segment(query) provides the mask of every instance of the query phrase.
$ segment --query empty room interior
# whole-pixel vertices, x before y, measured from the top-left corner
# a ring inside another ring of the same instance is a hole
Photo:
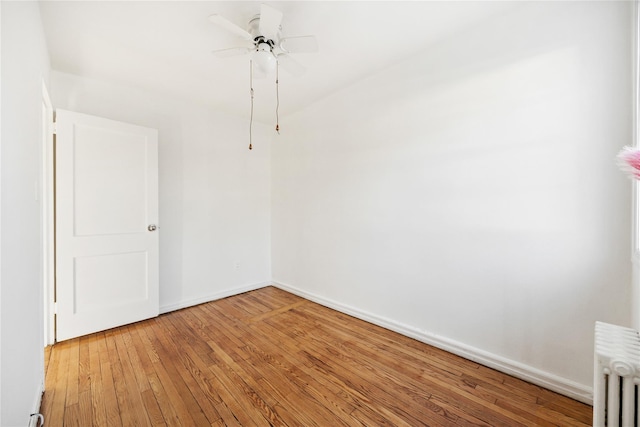
[[[619,153],[635,153],[638,119],[638,1],[0,1],[0,426],[265,425],[585,426],[598,416],[600,395],[609,403],[602,416],[619,418],[624,426],[638,425],[637,386],[627,391],[628,378],[640,384],[640,363],[598,359],[596,322],[603,322],[602,340],[640,328],[640,227],[636,178],[623,169],[637,166]]]

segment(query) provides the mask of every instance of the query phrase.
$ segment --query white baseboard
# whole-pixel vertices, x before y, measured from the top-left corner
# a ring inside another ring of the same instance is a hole
[[[518,362],[488,352],[468,345],[391,320],[299,289],[290,285],[275,281],[270,284],[276,287],[335,310],[401,334],[494,369],[556,392],[589,405],[593,405],[593,389],[578,383]]]
[[[246,292],[262,288],[271,285],[271,282],[262,282],[260,283],[246,285],[239,287],[233,288],[212,294],[193,299],[181,301],[177,303],[165,305],[160,307],[160,314],[162,314],[205,303],[228,297],[240,294]]]

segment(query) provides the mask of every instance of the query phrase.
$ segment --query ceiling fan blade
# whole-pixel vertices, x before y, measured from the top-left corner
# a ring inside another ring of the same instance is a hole
[[[212,51],[214,55],[221,58],[225,58],[230,57],[242,55],[250,52],[252,50],[247,47],[233,47],[231,48],[220,49]]]
[[[263,3],[261,7],[259,26],[259,30],[261,34],[268,39],[277,40],[283,15],[282,12]]]
[[[279,47],[284,51],[290,53],[313,53],[318,52],[319,49],[316,37],[312,35],[306,36],[295,36],[282,38],[279,43]]]
[[[232,33],[244,38],[248,40],[253,40],[253,38],[249,32],[245,30],[218,14],[214,14],[209,16],[209,20],[213,23],[226,30]]]
[[[294,76],[299,76],[303,74],[306,70],[306,68],[286,54],[280,54],[277,56],[278,64],[279,66]]]

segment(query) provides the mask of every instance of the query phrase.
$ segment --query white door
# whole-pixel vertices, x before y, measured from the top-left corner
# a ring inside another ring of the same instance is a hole
[[[158,265],[157,130],[58,109],[56,120],[56,339],[60,341],[157,316],[159,312]]]

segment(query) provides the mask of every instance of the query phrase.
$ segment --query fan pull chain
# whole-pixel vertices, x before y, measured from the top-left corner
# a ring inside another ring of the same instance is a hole
[[[280,129],[279,126],[279,73],[279,61],[276,61],[276,82],[275,80],[276,86],[276,101],[277,99],[276,106],[276,125],[275,129],[278,134]]]
[[[252,150],[252,127],[253,121],[254,99],[253,76],[253,70],[252,61],[249,61],[250,67],[250,97],[251,101],[250,114],[249,137],[249,150]]]

